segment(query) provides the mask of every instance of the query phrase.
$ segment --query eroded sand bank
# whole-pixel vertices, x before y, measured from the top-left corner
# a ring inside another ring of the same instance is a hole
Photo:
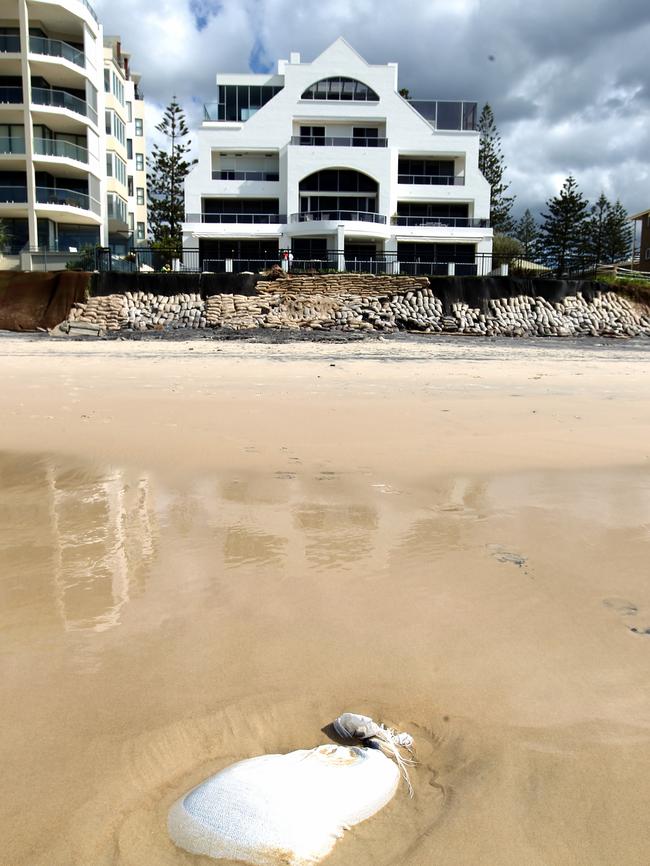
[[[647,687],[650,639],[650,591],[647,578],[650,542],[649,400],[645,351],[613,346],[600,350],[458,345],[269,346],[50,344],[22,340],[0,343],[5,417],[0,431],[1,595],[0,759],[3,769],[0,809],[4,861],[19,866],[138,866],[210,863],[175,850],[165,835],[165,811],[184,790],[235,759],[323,743],[320,728],[345,709],[368,713],[413,732],[419,749],[413,802],[403,790],[382,813],[349,833],[328,861],[333,864],[643,865],[650,840],[650,698]]]

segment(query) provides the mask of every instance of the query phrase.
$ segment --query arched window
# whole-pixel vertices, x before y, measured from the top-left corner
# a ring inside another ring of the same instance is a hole
[[[379,101],[379,96],[368,86],[357,80],[345,77],[338,76],[323,79],[313,84],[303,92],[301,99],[318,100],[359,101]]]

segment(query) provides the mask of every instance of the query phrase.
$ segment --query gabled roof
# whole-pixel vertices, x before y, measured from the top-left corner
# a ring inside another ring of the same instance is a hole
[[[632,215],[629,216],[629,220],[633,221],[634,220],[641,219],[647,215],[650,214],[650,208],[636,214]]]
[[[313,64],[322,60],[338,59],[346,54],[367,66],[371,65],[347,42],[344,37],[340,36],[332,43],[312,61]]]

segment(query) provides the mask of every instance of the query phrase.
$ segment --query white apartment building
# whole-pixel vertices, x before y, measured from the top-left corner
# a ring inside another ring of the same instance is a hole
[[[129,230],[129,176],[133,177],[134,190],[145,181],[134,160],[130,167],[126,142],[137,139],[136,124],[143,111],[137,88],[138,79],[129,72],[128,56],[120,55],[118,39],[109,39],[105,49],[101,24],[88,0],[0,0],[0,217],[9,237],[1,267],[31,267],[36,257],[49,254],[52,265],[60,254],[60,264],[85,246],[106,245],[113,241],[121,244]],[[147,220],[134,197],[132,208],[134,231]],[[144,138],[137,149],[144,154]],[[110,81],[110,91],[105,91],[105,79]],[[133,120],[128,122],[130,101]],[[110,120],[110,135],[105,129]],[[108,177],[109,163],[113,173]]]
[[[183,247],[198,249],[203,269],[220,270],[228,258],[253,267],[256,261],[277,261],[290,251],[294,261],[327,259],[333,267],[350,269],[374,261],[377,266],[404,272],[446,273],[452,261],[457,273],[475,273],[477,253],[491,254],[493,232],[489,226],[490,187],[478,168],[477,103],[407,100],[399,94],[397,64],[370,65],[340,37],[312,62],[302,62],[299,53],[278,62],[277,74],[217,74],[218,102],[204,106],[204,120],[198,132],[199,162],[186,180]]]
[[[146,181],[146,144],[144,130],[144,103],[140,88],[140,76],[130,70],[130,55],[122,51],[120,37],[104,37],[104,82],[105,106],[107,212],[108,244],[114,252],[125,254],[133,245],[145,242],[147,230]]]

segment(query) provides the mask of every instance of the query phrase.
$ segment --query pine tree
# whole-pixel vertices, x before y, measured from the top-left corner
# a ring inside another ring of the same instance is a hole
[[[606,230],[611,210],[611,204],[602,191],[600,196],[594,205],[590,208],[590,215],[585,226],[585,254],[597,263],[604,261],[605,255],[605,246]]]
[[[183,110],[174,97],[165,110],[162,121],[155,128],[168,139],[167,148],[153,145],[153,153],[148,162],[148,171],[149,225],[153,241],[159,246],[179,254],[182,246],[182,223],[184,219],[184,180],[197,160],[187,160],[192,142],[184,140],[189,133]]]
[[[603,248],[604,260],[610,263],[620,262],[631,256],[632,252],[633,228],[626,210],[618,200],[610,208],[604,228]]]
[[[490,185],[491,189],[490,220],[495,232],[507,234],[512,228],[511,210],[514,202],[514,196],[506,196],[510,184],[504,183],[504,175],[506,168],[501,148],[501,141],[490,104],[485,104],[480,115],[478,128],[480,137],[479,150],[479,168]]]
[[[549,213],[542,213],[543,222],[540,228],[540,247],[548,261],[555,266],[559,275],[566,271],[571,259],[582,255],[584,249],[585,227],[587,216],[588,203],[578,189],[575,179],[570,175],[565,181],[559,195],[548,200],[546,205]]]
[[[539,234],[539,229],[536,221],[530,210],[527,208],[522,217],[515,224],[513,233],[515,238],[522,244],[522,257],[529,261],[534,255],[536,251]]]

